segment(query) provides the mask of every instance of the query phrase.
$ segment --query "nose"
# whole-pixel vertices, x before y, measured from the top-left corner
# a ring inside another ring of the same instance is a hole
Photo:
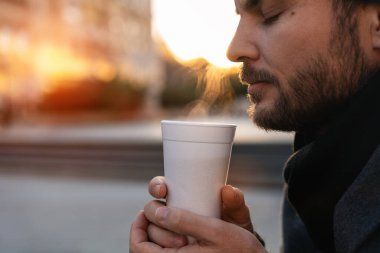
[[[241,19],[237,28],[234,36],[228,48],[227,53],[227,57],[230,61],[235,62],[241,62],[245,59],[256,60],[259,58],[259,51],[256,43],[254,30],[255,28],[243,23]]]

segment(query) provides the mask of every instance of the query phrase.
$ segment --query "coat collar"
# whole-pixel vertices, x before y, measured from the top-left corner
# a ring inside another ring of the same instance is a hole
[[[373,77],[356,96],[349,100],[346,107],[336,118],[329,129],[321,136],[301,148],[289,159],[284,172],[285,180],[288,184],[287,197],[303,221],[310,236],[317,248],[325,252],[335,252],[334,231],[334,209],[339,200],[362,170],[380,142],[380,71],[373,76]]]
[[[380,227],[380,146],[379,146],[372,157],[356,179],[340,200],[336,206],[334,217],[334,231],[337,253],[345,253],[356,252],[356,251],[370,234]]]

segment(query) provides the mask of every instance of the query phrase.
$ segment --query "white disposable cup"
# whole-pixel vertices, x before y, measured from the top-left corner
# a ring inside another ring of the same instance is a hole
[[[163,143],[164,159],[164,171],[166,183],[168,188],[167,205],[184,209],[194,212],[201,215],[220,218],[221,214],[221,189],[226,183],[231,155],[231,151],[236,128],[236,125],[220,123],[191,122],[183,121],[165,121],[161,121]]]

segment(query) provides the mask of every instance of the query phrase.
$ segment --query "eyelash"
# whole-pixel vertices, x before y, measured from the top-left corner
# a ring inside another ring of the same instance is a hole
[[[264,17],[263,24],[266,25],[270,25],[274,23],[278,20],[282,13],[283,12],[279,13],[275,15],[271,16],[267,18]]]

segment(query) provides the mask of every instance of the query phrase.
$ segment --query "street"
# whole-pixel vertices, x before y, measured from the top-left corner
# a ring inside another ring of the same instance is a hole
[[[146,186],[147,182],[140,182],[117,180],[96,180],[32,176],[18,175],[0,175],[0,252],[11,253],[95,253],[117,253],[128,252],[128,243],[129,229],[134,216],[150,198],[147,192]],[[280,245],[280,222],[281,188],[255,188],[241,188],[245,193],[247,203],[250,207],[256,230],[260,233],[267,243],[267,249],[274,253],[278,253]]]

